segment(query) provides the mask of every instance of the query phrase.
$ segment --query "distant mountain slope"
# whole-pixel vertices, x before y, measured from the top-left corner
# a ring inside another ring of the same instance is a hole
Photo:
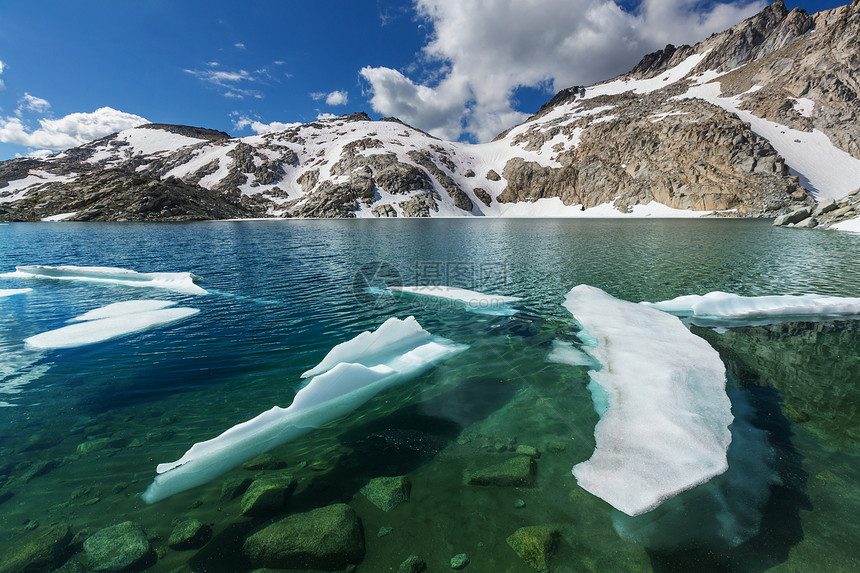
[[[697,216],[703,214],[773,216],[813,203],[813,199],[842,197],[860,186],[860,84],[860,4],[855,3],[811,16],[777,1],[757,15],[692,47],[670,47],[646,56],[629,74],[597,85],[564,89],[527,121],[483,145],[443,141],[391,118],[372,122],[364,113],[319,121],[263,135],[235,138],[214,130],[154,124],[133,129],[42,159],[18,159],[0,163],[0,220],[175,220],[258,217],[528,216],[599,216],[614,215]]]

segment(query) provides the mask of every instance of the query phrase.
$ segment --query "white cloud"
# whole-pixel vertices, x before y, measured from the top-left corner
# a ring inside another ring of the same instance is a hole
[[[343,91],[334,91],[328,94],[325,100],[327,105],[331,106],[335,106],[346,105],[348,102],[348,94],[345,90]]]
[[[238,49],[245,50],[246,48],[245,44],[240,42],[236,43],[233,45]]]
[[[259,83],[270,76],[265,67],[251,72],[243,69],[235,70],[213,69],[196,70],[186,69],[184,71],[202,81],[223,90],[222,95],[229,98],[261,97],[260,92],[244,86],[248,84]],[[217,66],[217,62],[208,62],[211,69]]]
[[[317,116],[317,120],[326,120],[335,119],[339,117],[335,114],[331,113],[319,113]]]
[[[233,125],[236,130],[242,130],[249,127],[257,134],[262,134],[274,131],[279,131],[302,125],[300,122],[292,123],[286,123],[278,122],[264,123],[258,120],[251,119],[247,116],[239,116],[239,118],[233,121]]]
[[[39,113],[45,113],[50,109],[51,105],[47,100],[26,93],[19,101],[19,105],[16,111],[16,115],[21,116],[24,110]]]
[[[630,69],[642,56],[667,44],[695,43],[711,33],[727,28],[765,7],[765,0],[737,0],[730,4],[705,5],[698,0],[642,0],[635,12],[627,12],[613,0],[495,0],[491,10],[483,0],[416,0],[416,11],[433,28],[430,40],[423,48],[424,62],[438,81],[419,83],[390,68],[365,67],[359,73],[370,85],[371,105],[379,114],[392,115],[441,137],[455,138],[467,133],[484,142],[527,116],[515,110],[514,93],[517,88],[549,86],[554,92],[573,85],[586,85],[612,77]]]
[[[58,119],[43,119],[39,121],[40,127],[30,132],[19,117],[0,118],[0,142],[16,144],[31,147],[59,150],[77,146],[122,130],[148,123],[145,118],[108,107],[102,107],[91,113],[73,113]]]
[[[2,74],[5,66],[4,62],[0,61],[0,74]],[[0,80],[0,89],[3,89],[5,86],[1,78]]]
[[[348,94],[346,90],[340,91],[333,91],[329,93],[323,92],[313,92],[309,94],[312,99],[316,101],[325,100],[325,103],[330,106],[336,106],[348,104]]]

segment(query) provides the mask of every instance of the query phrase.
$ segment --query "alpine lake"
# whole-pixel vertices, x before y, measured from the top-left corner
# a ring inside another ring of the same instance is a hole
[[[72,281],[0,278],[0,289],[33,288],[31,292],[0,299],[0,561],[10,563],[57,526],[70,530],[43,570],[89,571],[83,541],[105,527],[132,520],[145,531],[151,550],[136,570],[175,572],[242,572],[256,569],[241,551],[244,539],[276,519],[336,504],[347,503],[360,518],[366,551],[352,572],[394,572],[409,555],[419,555],[432,571],[451,571],[451,558],[464,552],[470,560],[464,571],[525,573],[541,569],[519,556],[506,540],[522,526],[546,526],[555,539],[547,567],[554,572],[839,572],[857,571],[860,551],[860,320],[815,320],[723,329],[689,326],[717,350],[725,364],[735,420],[728,472],[633,521],[578,486],[570,468],[592,456],[597,417],[588,388],[588,367],[548,362],[554,340],[578,343],[576,322],[561,304],[569,289],[584,282],[627,301],[656,301],[719,290],[749,296],[808,293],[860,297],[860,234],[773,228],[769,221],[721,219],[657,220],[394,219],[237,221],[183,224],[37,223],[0,225],[0,273],[22,265],[114,266],[141,272],[193,271],[207,295]],[[277,405],[287,407],[304,382],[300,376],[335,346],[392,318],[413,315],[427,331],[470,347],[421,375],[382,392],[353,411],[207,483],[149,505],[141,499],[159,464],[179,459],[188,448]],[[74,349],[38,350],[22,342],[93,309],[133,299],[169,300],[201,312],[174,323]],[[523,298],[512,316],[481,315],[453,304],[385,295],[379,286],[446,285]],[[241,516],[241,496],[223,486],[277,474],[291,474],[298,486],[274,515]],[[464,477],[519,456],[532,456],[537,476],[532,486],[470,485]],[[407,501],[385,512],[361,492],[371,479],[404,475],[411,485]],[[177,521],[197,519],[212,531],[200,547],[174,550],[168,543]]]

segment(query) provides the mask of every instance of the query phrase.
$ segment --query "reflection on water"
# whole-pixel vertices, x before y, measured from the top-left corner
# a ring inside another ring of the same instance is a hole
[[[627,300],[659,300],[720,290],[746,295],[821,293],[842,296],[860,296],[860,268],[854,264],[860,236],[796,232],[753,221],[278,221],[168,225],[11,224],[0,229],[0,272],[21,264],[115,266],[142,271],[192,271],[212,294],[199,297],[153,290],[151,296],[202,310],[188,321],[86,347],[45,352],[26,349],[23,339],[63,325],[65,318],[123,300],[147,297],[132,288],[40,282],[31,293],[0,299],[0,405],[0,467],[0,555],[16,555],[55,524],[70,526],[78,541],[63,545],[47,572],[68,558],[86,564],[81,539],[101,528],[130,518],[147,530],[157,561],[150,571],[251,571],[241,548],[245,537],[267,521],[240,516],[240,498],[222,498],[222,485],[230,480],[288,472],[299,484],[280,516],[339,502],[349,503],[362,520],[367,552],[357,572],[394,571],[409,554],[418,554],[435,570],[448,570],[451,556],[466,551],[472,571],[533,571],[504,541],[522,525],[547,525],[558,530],[562,540],[551,562],[551,571],[850,571],[859,559],[860,465],[857,460],[860,363],[860,326],[850,321],[753,326],[721,332],[693,327],[718,350],[729,368],[734,420],[729,472],[637,519],[626,518],[577,486],[570,468],[591,456],[596,416],[588,389],[587,367],[547,362],[558,340],[580,345],[574,324],[560,304],[569,288],[586,282]],[[413,314],[428,331],[471,346],[469,350],[406,384],[387,390],[344,418],[270,452],[269,462],[234,469],[218,480],[149,506],[139,500],[158,463],[179,458],[189,447],[276,405],[287,406],[302,383],[300,374],[318,362],[331,347],[396,316]],[[477,315],[450,305],[401,298],[371,299],[356,274],[373,261],[386,262],[404,284],[445,284],[523,298],[522,311],[512,317]],[[474,486],[464,482],[464,472],[481,471],[528,452],[536,457],[537,479],[533,487]],[[412,483],[410,501],[386,513],[358,492],[373,477],[407,475]],[[213,540],[198,550],[173,550],[167,543],[175,518],[194,518],[213,525]],[[0,288],[20,288],[19,282],[0,278]]]

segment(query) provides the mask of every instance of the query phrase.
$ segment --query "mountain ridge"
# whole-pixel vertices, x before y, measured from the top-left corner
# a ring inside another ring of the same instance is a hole
[[[860,6],[856,2],[811,16],[778,0],[758,14],[693,46],[671,46],[647,55],[627,74],[587,87],[577,86],[560,91],[531,117],[485,144],[448,143],[391,117],[372,122],[364,112],[322,120],[269,133],[239,138],[204,128],[151,124],[125,131],[43,159],[23,158],[0,163],[0,220],[184,220],[259,217],[510,216],[696,216],[701,215],[773,217],[828,199],[839,200],[860,186],[860,105],[858,101]]]

